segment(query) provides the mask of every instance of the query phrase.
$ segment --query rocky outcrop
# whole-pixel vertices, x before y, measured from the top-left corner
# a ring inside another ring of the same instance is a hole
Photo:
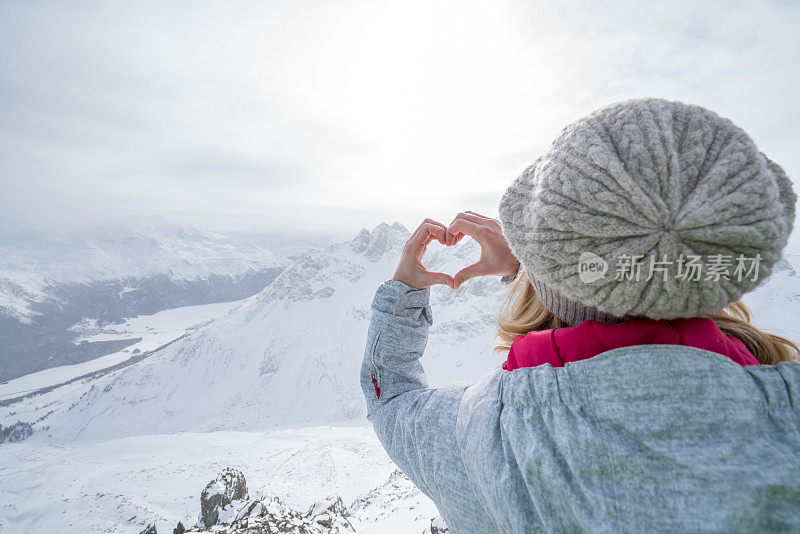
[[[244,503],[233,515],[231,520],[207,527],[201,525],[183,532],[212,532],[220,534],[343,534],[356,532],[349,520],[349,514],[341,498],[337,496],[325,500],[312,506],[307,513],[302,514],[294,510],[276,497],[250,500]]]
[[[329,497],[312,505],[305,514],[292,509],[277,497],[266,497],[259,499],[249,499],[245,477],[239,470],[227,468],[205,487],[201,494],[201,511],[197,526],[188,529],[180,522],[173,530],[173,534],[179,534],[199,532],[213,532],[218,534],[344,534],[356,532],[350,520],[350,514],[340,496]],[[140,534],[156,534],[154,524],[149,526]]]
[[[140,534],[157,534],[157,532],[155,524],[149,524],[146,528],[139,533]]]
[[[440,516],[431,519],[431,523],[430,527],[423,532],[423,534],[447,534],[450,532],[448,527]]]
[[[325,533],[335,533],[354,532],[355,530],[348,519],[350,515],[340,496],[330,497],[311,506],[305,517],[321,527]]]
[[[390,226],[385,221],[377,226],[370,232],[365,228],[351,241],[351,249],[355,252],[363,255],[372,262],[377,262],[388,252],[390,253],[402,248],[410,233],[402,224],[396,222]]]
[[[224,521],[226,516],[232,512],[236,502],[247,499],[248,495],[245,477],[240,471],[229,467],[222,471],[216,478],[208,484],[201,494],[201,512],[198,520],[198,524],[205,527],[210,527]]]
[[[8,442],[15,442],[24,440],[32,434],[33,430],[32,425],[26,422],[19,421],[14,424],[6,427],[0,426],[0,444]]]
[[[201,533],[230,534],[354,534],[358,532],[376,532],[368,525],[379,523],[392,525],[397,519],[396,514],[398,510],[422,510],[420,498],[425,498],[400,470],[395,470],[386,483],[356,499],[347,507],[339,495],[330,496],[313,504],[304,512],[294,509],[276,497],[248,498],[245,476],[236,469],[226,468],[203,490],[201,506],[202,510],[198,524],[187,529],[181,522],[172,530],[173,534]],[[417,532],[423,529],[422,534],[446,534],[450,532],[441,517],[434,517],[429,524],[417,522],[426,516],[417,516],[413,520]],[[156,534],[154,523],[139,534]],[[217,511],[216,516],[210,515],[210,511]]]

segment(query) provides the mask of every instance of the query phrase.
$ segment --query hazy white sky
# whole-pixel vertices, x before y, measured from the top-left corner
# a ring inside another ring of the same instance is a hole
[[[110,2],[3,0],[0,4],[0,225],[37,223],[45,228],[64,228],[139,213],[158,213],[193,222],[231,227],[253,224],[344,231],[395,220],[414,227],[425,215],[447,222],[460,210],[470,209],[494,215],[502,191],[538,155],[566,124],[605,104],[630,97],[657,96],[704,105],[737,122],[793,177],[800,175],[800,37],[800,2],[634,2],[378,1],[200,2],[196,1]]]

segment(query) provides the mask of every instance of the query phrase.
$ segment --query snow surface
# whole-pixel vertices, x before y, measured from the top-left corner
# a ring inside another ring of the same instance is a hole
[[[181,433],[169,435],[146,435],[81,445],[61,445],[26,442],[0,445],[0,532],[17,533],[31,532],[138,533],[149,523],[155,522],[159,532],[170,532],[180,520],[186,527],[195,523],[200,512],[200,492],[224,467],[233,467],[244,472],[251,497],[267,498],[277,496],[294,509],[304,511],[329,496],[340,495],[352,514],[351,521],[359,532],[393,534],[423,531],[438,513],[433,503],[398,471],[381,447],[371,428],[366,426],[340,427],[326,426],[273,432],[239,432]]]
[[[140,338],[140,341],[114,353],[79,364],[59,366],[23,376],[0,384],[0,399],[12,398],[42,388],[59,384],[71,379],[110,367],[130,359],[132,355],[154,350],[205,324],[214,319],[226,315],[239,305],[241,301],[174,308],[149,315],[141,315],[128,319],[122,324],[109,324],[102,327],[97,327],[97,321],[90,320],[75,325],[72,329],[84,334],[75,341],[101,341]]]

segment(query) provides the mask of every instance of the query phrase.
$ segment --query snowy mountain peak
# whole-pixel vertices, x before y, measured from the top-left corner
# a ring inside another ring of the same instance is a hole
[[[364,255],[369,261],[376,262],[381,260],[386,252],[390,251],[394,251],[402,247],[405,242],[411,233],[401,224],[395,221],[391,226],[387,222],[382,222],[374,228],[371,232],[365,228],[361,230],[357,236],[352,240],[351,245],[353,252]]]
[[[400,223],[388,224],[384,222],[369,230],[364,228],[350,241],[331,245],[322,250],[316,249],[307,250],[279,275],[257,298],[262,304],[276,299],[283,300],[297,301],[331,297],[340,287],[350,287],[373,271],[380,272],[389,272],[391,263],[396,262],[409,233]]]

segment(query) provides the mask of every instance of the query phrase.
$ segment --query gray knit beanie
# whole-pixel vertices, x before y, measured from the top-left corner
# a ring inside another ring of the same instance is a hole
[[[701,107],[657,99],[631,100],[606,107],[566,127],[547,152],[540,157],[506,190],[499,207],[502,230],[544,305],[569,325],[588,319],[615,322],[629,317],[670,318],[698,316],[718,311],[752,289],[769,276],[787,241],[794,222],[796,196],[783,169],[763,155],[749,136],[729,120]]]

